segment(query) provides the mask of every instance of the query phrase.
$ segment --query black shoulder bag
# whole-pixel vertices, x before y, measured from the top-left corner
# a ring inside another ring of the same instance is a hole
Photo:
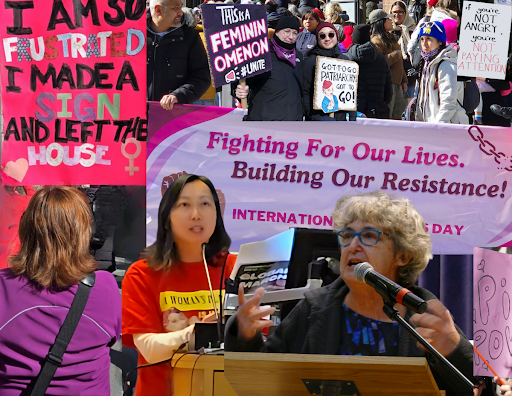
[[[30,396],[44,396],[58,368],[62,363],[62,358],[75,331],[83,312],[89,297],[90,292],[95,283],[95,273],[92,273],[80,281],[78,289],[64,322],[61,327],[54,343],[51,347],[47,355],[30,394]]]

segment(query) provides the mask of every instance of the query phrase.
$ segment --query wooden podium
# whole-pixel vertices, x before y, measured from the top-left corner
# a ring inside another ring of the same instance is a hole
[[[337,385],[341,386],[342,395],[381,396],[413,395],[432,396],[440,396],[446,393],[439,390],[425,358],[399,357],[376,357],[284,354],[240,353],[226,352],[224,358],[224,375],[239,396],[307,396],[313,394],[322,394],[322,385],[325,391]]]
[[[202,355],[188,354],[184,356],[181,354],[176,354],[172,360],[174,387],[174,396],[238,396],[224,376],[224,356],[220,355]]]

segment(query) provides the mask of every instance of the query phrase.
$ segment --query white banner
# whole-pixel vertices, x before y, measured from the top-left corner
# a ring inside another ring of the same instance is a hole
[[[206,175],[222,193],[225,203],[224,219],[227,230],[233,241],[232,250],[237,251],[241,243],[261,240],[293,227],[332,229],[331,214],[336,202],[342,195],[379,190],[409,199],[424,217],[436,254],[472,254],[472,246],[497,246],[512,242],[512,142],[508,129],[500,128],[382,120],[360,119],[356,122],[329,123],[315,122],[243,122],[242,111],[215,107],[181,106],[169,113],[161,109],[159,104],[151,104],[147,167],[147,244],[153,243],[156,234],[158,206],[166,186],[181,172]]]
[[[461,76],[489,78],[496,79],[505,79],[508,56],[508,49],[510,34],[512,9],[510,5],[484,3],[469,1],[464,1],[460,33],[457,74]]]

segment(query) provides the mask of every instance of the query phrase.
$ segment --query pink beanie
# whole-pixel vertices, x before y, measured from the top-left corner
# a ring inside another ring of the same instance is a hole
[[[445,28],[447,39],[446,43],[449,44],[457,41],[457,21],[456,21],[452,19],[446,19],[442,21],[442,23]]]

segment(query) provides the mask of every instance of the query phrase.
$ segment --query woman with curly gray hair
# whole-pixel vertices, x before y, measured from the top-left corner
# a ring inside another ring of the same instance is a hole
[[[409,288],[411,292],[428,301],[428,311],[420,315],[401,305],[395,305],[401,316],[416,328],[418,332],[467,377],[472,378],[472,347],[464,334],[454,323],[450,313],[432,293],[414,285],[416,278],[425,268],[432,255],[430,237],[425,231],[425,222],[408,199],[391,197],[382,191],[344,196],[337,203],[333,213],[333,225],[341,248],[340,269],[341,277],[329,285],[306,293],[304,297],[264,344],[260,330],[270,323],[259,319],[273,312],[273,308],[259,308],[264,291],[261,287],[252,298],[246,301],[242,291],[239,295],[238,313],[227,322],[225,342],[226,350],[239,351],[255,351],[279,353],[302,353],[342,355],[426,357],[439,389],[447,390],[447,395],[460,394],[460,385],[454,377],[443,368],[435,358],[419,346],[409,334],[401,329],[383,313],[383,298],[370,285],[356,281],[354,267],[359,263],[368,262],[381,274],[393,281]]]

